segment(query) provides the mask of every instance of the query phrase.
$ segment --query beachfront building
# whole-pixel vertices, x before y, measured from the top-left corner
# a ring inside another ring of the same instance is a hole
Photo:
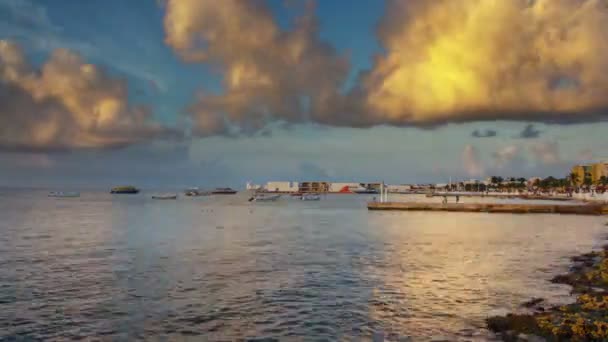
[[[308,181],[306,182],[301,182],[299,185],[299,191],[303,193],[324,193],[329,192],[330,188],[330,184],[329,182],[319,181]]]
[[[347,182],[331,182],[329,192],[336,193],[349,193],[354,191],[360,188],[360,187],[359,183]]]
[[[592,164],[584,165],[575,165],[570,172],[576,175],[576,185],[580,186],[585,184],[587,185],[596,184],[604,177],[608,177],[608,162],[601,162]]]
[[[271,181],[266,184],[266,190],[269,192],[288,193],[297,192],[300,190],[300,186],[297,182],[281,181]]]
[[[591,165],[591,176],[593,184],[598,184],[602,178],[603,177],[608,177],[608,162],[599,162],[601,163],[596,163]]]
[[[406,185],[402,184],[404,185],[387,185],[387,191],[390,193],[408,193],[412,191],[412,185]]]
[[[247,182],[246,185],[246,190],[261,190],[262,188],[262,186],[257,184],[253,184],[252,182]]]

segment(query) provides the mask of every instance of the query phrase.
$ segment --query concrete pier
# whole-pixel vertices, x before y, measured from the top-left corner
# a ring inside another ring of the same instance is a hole
[[[608,214],[608,205],[597,204],[565,205],[541,204],[514,204],[492,203],[447,203],[449,204],[437,203],[405,202],[387,202],[383,203],[377,202],[368,202],[368,210],[388,210],[411,211],[434,211],[457,212],[474,212],[497,213],[530,214],[565,214],[588,215],[603,215]]]
[[[503,193],[493,193],[485,194],[487,193],[465,192],[461,193],[455,192],[444,193],[440,192],[434,193],[427,193],[426,196],[429,197],[456,197],[456,196],[468,198],[477,197],[501,198],[506,199],[511,199],[538,200],[570,201],[575,199],[573,197],[557,196],[541,195],[525,194]]]

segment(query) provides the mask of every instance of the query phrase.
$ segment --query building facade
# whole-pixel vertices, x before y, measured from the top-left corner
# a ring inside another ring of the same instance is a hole
[[[275,181],[271,182],[266,183],[266,191],[271,192],[278,192],[283,193],[298,192],[300,189],[299,184],[296,182],[280,181]]]
[[[602,162],[586,165],[575,165],[570,172],[576,175],[576,185],[580,186],[587,183],[598,184],[603,177],[608,177],[608,162]]]

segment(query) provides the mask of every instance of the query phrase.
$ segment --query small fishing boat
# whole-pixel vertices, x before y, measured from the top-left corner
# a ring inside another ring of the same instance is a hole
[[[255,195],[248,200],[251,202],[273,202],[278,200],[281,196],[280,194],[257,194]]]
[[[137,188],[133,186],[119,186],[111,189],[110,193],[113,194],[135,194],[139,193],[140,190]]]
[[[211,194],[218,195],[232,195],[237,193],[237,191],[230,188],[217,188],[211,192]]]
[[[304,194],[301,196],[301,200],[306,201],[319,201],[321,197],[317,194],[309,193],[311,194]]]
[[[211,193],[207,191],[203,191],[198,188],[192,188],[185,190],[184,195],[192,197],[205,196],[210,194]]]
[[[177,194],[161,194],[159,195],[152,195],[152,199],[163,200],[173,200],[177,199]]]
[[[76,192],[50,192],[48,195],[48,197],[67,198],[71,198],[80,197],[80,193]]]

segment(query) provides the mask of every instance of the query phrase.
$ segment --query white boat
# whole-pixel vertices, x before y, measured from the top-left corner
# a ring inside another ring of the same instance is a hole
[[[177,199],[177,194],[162,194],[160,195],[152,195],[152,199],[165,200],[173,200]]]
[[[251,202],[253,201],[258,202],[273,202],[278,200],[281,196],[280,194],[257,194],[255,195],[248,200]]]
[[[317,194],[305,194],[301,196],[301,200],[306,201],[319,201],[321,197]]]
[[[48,197],[68,198],[71,198],[80,197],[80,193],[76,192],[49,192]]]

